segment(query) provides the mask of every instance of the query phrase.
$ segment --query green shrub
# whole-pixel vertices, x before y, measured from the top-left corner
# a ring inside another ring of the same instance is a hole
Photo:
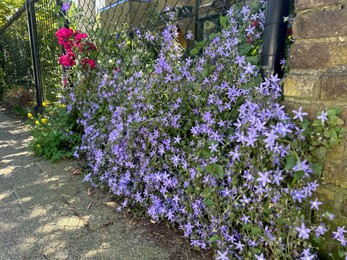
[[[69,158],[73,156],[74,149],[80,142],[80,136],[79,132],[80,130],[76,122],[76,114],[74,111],[68,112],[65,105],[57,104],[52,104],[45,106],[45,111],[43,115],[38,115],[34,117],[31,113],[28,113],[30,127],[33,138],[30,144],[31,150],[38,156],[54,161],[65,158]]]

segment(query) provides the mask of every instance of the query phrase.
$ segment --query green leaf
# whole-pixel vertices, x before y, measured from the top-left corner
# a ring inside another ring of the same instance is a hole
[[[315,162],[312,166],[313,173],[317,176],[315,177],[320,177],[322,173],[323,169],[323,166],[320,164],[316,163]]]
[[[242,55],[246,55],[252,48],[250,44],[248,43],[242,43],[244,44],[240,44],[239,47],[239,54]]]
[[[201,173],[204,171],[202,167],[198,166],[197,165],[196,170]]]
[[[261,234],[262,230],[258,227],[254,228],[253,227],[251,234],[253,235],[257,235]]]
[[[310,122],[306,119],[301,123],[301,125],[303,129],[307,129],[309,126]]]
[[[279,217],[281,218],[276,218],[276,223],[281,224],[279,225],[287,224],[287,221],[283,218]]]
[[[313,121],[312,126],[319,127],[317,126],[322,126],[322,122],[319,120],[314,120],[314,123]]]
[[[338,136],[335,130],[333,128],[331,131],[331,138],[337,139],[338,137]]]
[[[344,257],[346,256],[345,251],[341,249],[339,249],[338,252],[339,257],[343,258]]]
[[[336,120],[336,124],[339,125],[344,125],[344,121],[340,118],[337,118]]]
[[[314,151],[314,155],[320,160],[324,160],[324,157],[325,159],[327,153],[327,149],[323,146],[318,148]]]
[[[263,78],[260,76],[258,76],[258,77],[254,79],[255,85],[259,85],[263,82]]]
[[[215,169],[217,174],[220,179],[223,179],[224,177],[224,170],[222,165],[215,165]]]
[[[246,62],[250,62],[251,64],[256,65],[258,62],[258,57],[256,56],[248,56],[246,57],[245,58]]]
[[[254,252],[253,253],[258,255],[262,253],[262,250],[259,248],[252,248],[250,249]]]
[[[208,199],[204,201],[204,203],[206,207],[210,207],[214,205],[214,204],[213,200],[209,199]]]
[[[213,165],[211,164],[209,165],[208,165],[205,167],[207,171],[208,172],[212,174],[213,172]]]
[[[297,159],[295,155],[291,154],[290,154],[286,157],[285,162],[286,160],[285,167],[284,169],[286,170],[290,170],[295,167],[297,163]]]
[[[228,20],[226,16],[220,16],[220,23],[222,27],[222,28],[226,28],[227,26],[227,20]]]
[[[219,236],[216,234],[215,234],[208,240],[212,243],[213,243],[217,241],[218,239],[219,241]]]
[[[295,171],[294,177],[296,180],[300,180],[304,177],[305,173],[304,171],[297,171],[296,173]]]
[[[336,111],[337,113],[336,109],[331,109],[327,111],[328,116],[331,117],[332,116],[336,116]]]
[[[217,176],[221,179],[225,178],[224,177],[224,170],[222,165],[215,164],[211,164],[207,166],[206,165],[206,170],[213,176]]]
[[[323,240],[319,237],[314,236],[313,241],[318,244],[320,244],[322,241]]]
[[[206,198],[210,197],[212,192],[212,188],[208,187],[207,187],[203,190],[202,195],[205,199]]]

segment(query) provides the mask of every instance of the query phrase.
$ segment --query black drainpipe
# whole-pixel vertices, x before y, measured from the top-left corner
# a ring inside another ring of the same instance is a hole
[[[287,35],[287,22],[285,22],[284,17],[288,17],[290,12],[291,0],[268,0],[267,5],[267,11],[265,25],[264,38],[264,42],[262,50],[261,61],[261,65],[275,74],[277,74],[282,78],[283,74],[280,63],[280,60],[285,57],[285,46]]]

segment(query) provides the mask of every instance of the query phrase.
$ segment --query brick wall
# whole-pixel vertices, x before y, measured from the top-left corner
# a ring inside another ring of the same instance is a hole
[[[284,88],[285,102],[289,110],[296,109],[301,106],[314,117],[317,111],[335,107],[343,108],[343,117],[347,127],[347,0],[295,0],[296,16],[293,27],[293,37],[295,41],[291,49],[289,61],[291,70],[285,82]],[[323,178],[323,183],[318,192],[321,201],[325,202],[325,208],[337,215],[333,225],[347,225],[347,156],[346,141],[329,153],[327,162],[324,167]],[[324,252],[332,252],[334,243],[326,243]]]

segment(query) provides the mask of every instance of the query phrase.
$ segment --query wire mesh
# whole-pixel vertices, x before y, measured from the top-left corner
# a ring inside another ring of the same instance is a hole
[[[219,16],[224,14],[236,2],[231,0],[217,0],[213,1],[209,0],[158,0],[154,1],[146,0],[139,1],[113,0],[99,0],[95,1],[89,0],[78,0],[75,5],[79,12],[83,15],[83,19],[78,19],[77,24],[77,28],[82,31],[88,31],[100,29],[105,41],[111,40],[121,31],[126,31],[131,34],[136,28],[153,31],[154,30],[159,31],[163,29],[170,18],[170,14],[174,13],[174,19],[177,25],[180,44],[188,51],[193,48],[196,42],[206,39],[211,34],[220,30]],[[187,40],[187,33],[193,34],[194,38]],[[107,51],[101,45],[102,51]]]
[[[28,33],[27,18],[24,6],[19,9],[19,10],[12,18],[0,31],[0,65],[6,76],[6,82],[9,87],[20,86],[29,89],[33,89],[33,79],[31,65],[30,43]]]
[[[61,81],[62,68],[58,64],[58,59],[61,52],[54,33],[59,27],[66,26],[88,33],[92,41],[96,42],[99,53],[103,58],[101,62],[105,63],[119,59],[124,60],[124,52],[119,50],[119,41],[125,39],[117,36],[121,33],[125,34],[131,39],[137,29],[150,32],[159,32],[163,30],[169,20],[173,20],[177,27],[178,41],[188,56],[192,54],[191,50],[196,49],[197,43],[206,43],[214,33],[221,31],[220,16],[224,15],[233,5],[241,8],[244,4],[252,2],[247,0],[122,0],[79,0],[69,1],[73,5],[62,22],[59,12],[64,1],[58,0],[30,0],[34,3],[35,27],[37,38],[35,43],[38,51],[35,55],[39,58],[40,80],[44,99],[52,100],[56,99],[62,87]],[[0,65],[7,76],[7,82],[9,86],[16,85],[22,85],[33,90],[34,88],[29,36],[27,26],[28,21],[24,5],[0,31]],[[152,46],[153,53],[158,53],[161,46]],[[152,55],[152,59],[157,58]],[[202,48],[203,44],[198,45]]]
[[[58,22],[57,9],[60,5],[58,1],[46,0],[35,1],[36,28],[37,28],[37,44],[39,52],[40,70],[40,79],[43,90],[42,90],[44,99],[55,100],[60,92],[61,86],[61,68],[58,63],[58,58],[61,52],[55,36],[55,33],[58,28]]]
[[[68,18],[70,27],[88,33],[91,39],[95,41],[101,56],[110,58],[101,59],[103,63],[113,60],[121,59],[124,67],[124,53],[119,49],[121,44],[116,44],[120,34],[127,34],[130,40],[137,30],[152,32],[161,32],[170,20],[170,23],[175,23],[177,27],[177,40],[187,55],[191,55],[200,53],[196,48],[203,48],[209,40],[211,40],[216,33],[222,30],[220,19],[232,7],[240,9],[246,4],[263,2],[258,8],[263,8],[266,1],[232,0],[127,0],[75,0],[73,6],[69,12]],[[160,46],[152,46],[152,50],[157,54],[160,50]],[[126,37],[119,37],[123,41]],[[143,49],[150,50],[148,47]]]

